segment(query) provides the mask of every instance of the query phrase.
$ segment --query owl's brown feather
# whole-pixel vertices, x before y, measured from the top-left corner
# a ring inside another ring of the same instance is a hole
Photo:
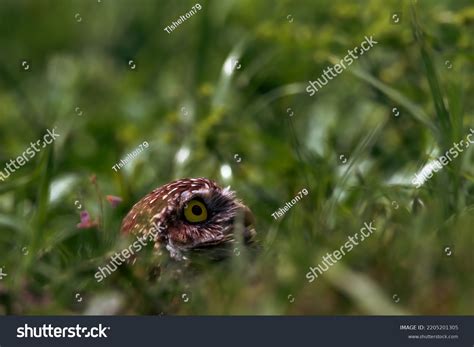
[[[121,230],[125,233],[147,236],[155,230],[157,237],[154,238],[156,246],[163,244],[173,258],[179,259],[183,257],[182,253],[195,249],[200,249],[219,246],[231,243],[240,238],[247,242],[251,240],[255,233],[253,226],[253,217],[249,209],[241,202],[235,198],[235,193],[227,188],[223,189],[213,181],[205,178],[186,178],[171,182],[154,190],[134,205],[123,221]],[[208,217],[205,221],[196,223],[188,221],[185,217],[183,211],[189,202],[195,200],[202,201],[207,211]],[[243,228],[241,235],[236,235],[235,230],[240,219]]]

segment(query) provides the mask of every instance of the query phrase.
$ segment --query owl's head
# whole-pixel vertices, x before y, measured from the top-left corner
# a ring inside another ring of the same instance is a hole
[[[179,260],[185,257],[185,252],[193,250],[202,250],[229,245],[239,240],[247,243],[251,241],[255,233],[252,213],[235,195],[229,188],[222,188],[213,181],[205,178],[187,178],[171,182],[154,190],[139,201],[125,217],[122,224],[122,232],[145,235],[154,229],[158,231],[154,240],[156,245],[164,245],[172,257]]]

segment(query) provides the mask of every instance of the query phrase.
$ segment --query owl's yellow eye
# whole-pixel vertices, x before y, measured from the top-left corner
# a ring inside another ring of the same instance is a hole
[[[186,204],[184,208],[184,215],[187,221],[192,223],[196,223],[206,221],[207,219],[207,211],[206,207],[201,201],[197,200],[192,200]]]

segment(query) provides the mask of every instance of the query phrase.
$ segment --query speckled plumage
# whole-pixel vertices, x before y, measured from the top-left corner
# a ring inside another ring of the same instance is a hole
[[[235,197],[235,193],[228,188],[222,188],[213,181],[205,178],[186,178],[171,182],[154,190],[135,204],[122,222],[122,232],[149,237],[151,232],[156,231],[155,246],[164,245],[173,259],[182,260],[185,256],[186,252],[197,249],[203,249],[230,244],[236,240],[235,230],[242,230],[242,239],[247,242],[251,241],[255,233],[253,226],[253,217],[249,209]],[[190,223],[183,215],[186,204],[197,199],[203,202],[207,209],[208,215],[207,220],[197,223]],[[242,229],[235,228],[238,220],[242,221]]]

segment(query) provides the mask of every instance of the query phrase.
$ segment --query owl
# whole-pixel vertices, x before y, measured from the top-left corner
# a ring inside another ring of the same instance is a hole
[[[236,198],[235,193],[228,188],[222,188],[213,181],[206,178],[184,178],[166,184],[154,190],[137,202],[123,220],[121,229],[123,233],[136,235],[152,241],[157,249],[161,246],[167,249],[171,257],[176,260],[187,259],[189,254],[195,251],[209,252],[218,249],[227,249],[236,242],[241,241],[247,244],[251,244],[256,233],[254,227],[254,218],[249,208]]]

